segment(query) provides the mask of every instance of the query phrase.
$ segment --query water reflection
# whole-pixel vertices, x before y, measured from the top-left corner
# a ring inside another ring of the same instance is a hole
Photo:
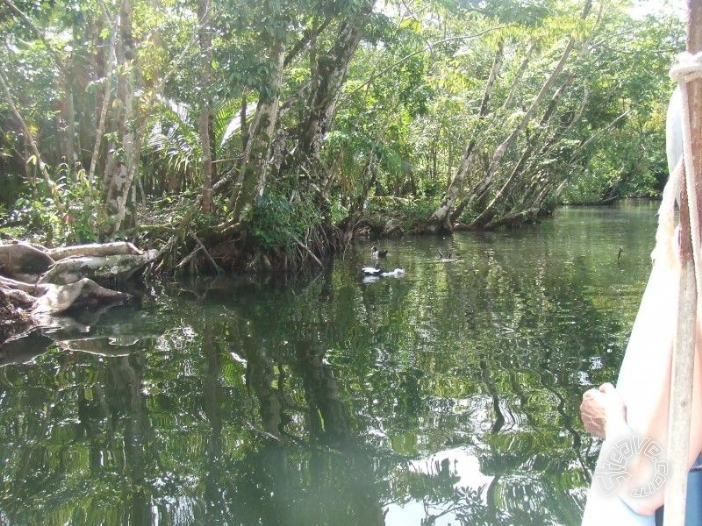
[[[4,469],[0,497],[0,522],[11,524],[268,524],[273,525],[578,524],[588,478],[599,445],[582,432],[576,411],[584,387],[614,378],[648,271],[656,207],[641,205],[624,209],[563,210],[557,219],[523,231],[388,242],[387,267],[404,267],[406,275],[365,283],[359,271],[369,251],[334,261],[324,273],[283,284],[231,278],[165,285],[136,307],[119,308],[94,319],[35,332],[0,348],[0,431]],[[438,252],[452,255],[452,261],[440,261]]]

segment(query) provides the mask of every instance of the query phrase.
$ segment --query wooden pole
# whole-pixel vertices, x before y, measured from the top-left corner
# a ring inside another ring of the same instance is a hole
[[[690,428],[690,412],[692,393],[696,312],[696,303],[697,299],[691,239],[689,235],[690,230],[688,200],[684,183],[681,194],[681,226],[683,230],[681,252],[681,271],[679,284],[678,321],[672,367],[670,412],[669,417],[667,455],[669,470],[666,482],[664,522],[667,526],[683,526],[685,522],[685,507],[686,499]]]
[[[681,186],[680,211],[681,242],[680,253],[681,271],[678,310],[678,325],[672,367],[670,405],[667,449],[669,470],[666,482],[664,522],[667,526],[684,526],[685,518],[691,413],[698,293],[697,284],[702,276],[695,270],[701,268],[699,242],[700,212],[702,208],[702,164],[699,159],[702,148],[702,79],[687,80],[684,88],[687,93],[687,114],[683,113],[683,132],[685,171]],[[702,0],[688,0],[687,52],[693,55],[702,51]]]

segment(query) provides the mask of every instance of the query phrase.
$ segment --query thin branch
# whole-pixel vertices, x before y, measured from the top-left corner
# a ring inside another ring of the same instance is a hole
[[[36,143],[34,137],[22,116],[14,103],[14,99],[10,90],[8,81],[0,69],[0,85],[3,89],[5,96],[5,98],[12,112],[19,123],[25,136],[31,150],[35,158],[36,163],[50,188],[51,190],[55,185],[51,179],[45,164],[42,160],[40,152]]]
[[[448,38],[426,44],[423,49],[411,53],[403,57],[389,66],[374,74],[365,82],[344,95],[348,96],[369,85],[375,79],[405,62],[414,56],[428,52],[433,52],[433,47],[436,46],[453,41],[462,40],[468,40],[476,38],[497,30],[503,29],[507,26],[497,26],[472,35],[467,35]]]
[[[195,233],[192,233],[192,236],[204,252],[208,259],[212,264],[217,272],[218,273],[223,273],[223,269],[218,265],[208,251],[205,246]]]
[[[631,113],[632,109],[630,108],[620,115],[613,120],[610,124],[593,135],[580,145],[576,148],[570,158],[575,158],[575,154],[579,151],[584,149],[597,139],[599,136],[612,130],[617,124]]]
[[[64,78],[68,78],[69,75],[58,52],[50,45],[44,33],[39,27],[35,25],[29,17],[10,0],[2,0],[15,14],[21,18],[24,23],[28,25],[31,30],[35,32],[54,60],[55,64],[59,69]]]

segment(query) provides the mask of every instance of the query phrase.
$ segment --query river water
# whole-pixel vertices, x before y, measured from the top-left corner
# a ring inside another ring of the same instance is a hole
[[[360,245],[335,259],[325,271],[287,280],[274,277],[255,281],[236,277],[152,285],[138,304],[79,315],[0,347],[0,454],[2,459],[0,525],[359,525],[579,525],[585,492],[600,443],[584,434],[577,414],[581,395],[586,388],[615,378],[648,274],[655,227],[656,203],[632,202],[613,208],[559,209],[552,219],[517,231],[403,239],[381,243],[389,252],[382,266],[405,268],[405,276],[363,281],[358,268],[371,262],[369,246]],[[437,258],[438,251],[453,257],[448,263]]]

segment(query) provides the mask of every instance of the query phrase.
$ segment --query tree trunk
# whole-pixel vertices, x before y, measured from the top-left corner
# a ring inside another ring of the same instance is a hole
[[[362,31],[372,10],[375,0],[363,0],[358,13],[351,16],[342,23],[337,37],[331,50],[326,54],[317,58],[313,65],[312,80],[313,88],[308,106],[310,110],[307,118],[303,123],[298,135],[299,138],[297,164],[306,167],[311,177],[310,183],[324,189],[327,185],[321,169],[320,151],[324,136],[334,117],[338,96],[345,80],[349,65],[360,42]],[[323,202],[326,196],[318,196]]]
[[[543,85],[540,91],[516,127],[509,135],[496,149],[491,159],[485,178],[477,184],[471,192],[469,200],[469,206],[475,203],[479,203],[484,200],[494,181],[497,175],[500,163],[509,148],[523,131],[531,120],[537,108],[541,103],[549,90],[562,71],[568,58],[574,47],[575,39],[573,36],[566,46],[556,67]]]
[[[521,175],[540,139],[546,129],[556,109],[559,100],[565,91],[566,83],[556,90],[537,128],[537,132],[528,142],[512,172],[485,209],[471,222],[470,227],[475,228],[483,225],[490,221],[495,215],[497,206],[509,197],[510,188],[513,186],[517,178]]]
[[[532,54],[536,46],[534,42],[531,42],[519,67],[510,88],[509,93],[504,102],[502,107],[506,109],[512,106],[512,103],[516,92],[516,88],[524,75]]]
[[[203,76],[202,90],[205,95],[203,105],[201,109],[199,130],[202,144],[203,158],[203,174],[201,208],[204,213],[209,213],[212,208],[212,185],[215,177],[214,130],[214,118],[210,91],[213,81],[212,54],[212,32],[211,28],[212,14],[212,6],[210,0],[199,0],[198,4],[199,30],[199,39],[201,55],[201,64]]]
[[[502,105],[502,110],[506,110],[510,108],[516,92],[516,88],[519,84],[525,72],[535,47],[536,47],[533,41],[529,46],[513,80],[511,84],[509,93]],[[452,212],[450,217],[452,222],[458,220],[463,212],[470,202],[469,198],[465,195],[466,191],[462,188],[460,193],[458,194],[462,196],[459,203]],[[473,152],[477,151],[477,147],[473,147]]]
[[[63,84],[64,100],[62,106],[62,110],[65,127],[63,131],[63,157],[69,173],[74,172],[76,160],[75,149],[75,107],[73,93],[73,85],[72,78],[63,78]]]
[[[119,72],[117,90],[117,97],[121,102],[117,117],[119,147],[121,147],[120,157],[117,161],[112,163],[111,172],[106,174],[108,182],[107,206],[113,220],[112,235],[116,234],[120,229],[127,215],[127,202],[138,163],[138,149],[135,143],[135,127],[134,123],[135,111],[135,81],[134,44],[132,34],[132,14],[133,8],[131,0],[122,0],[120,5],[119,28],[116,45],[116,53]]]
[[[113,58],[115,47],[115,30],[114,25],[110,19],[109,13],[105,10],[103,14],[110,31],[108,42],[104,55],[104,87],[100,104],[100,110],[88,174],[88,180],[91,185],[94,183],[96,170],[101,148],[102,141],[104,136],[107,123],[107,115],[109,106],[111,99],[112,83],[111,81],[114,63]]]
[[[539,92],[517,126],[503,142],[496,148],[489,165],[485,178],[477,184],[471,192],[468,202],[468,207],[476,204],[479,206],[486,198],[488,193],[492,186],[497,174],[500,163],[509,148],[523,131],[531,120],[537,108],[541,103],[550,89],[562,72],[569,57],[575,46],[576,40],[576,36],[571,36],[564,50],[558,63],[546,81],[542,86]],[[586,0],[585,6],[581,15],[581,20],[584,20],[590,12],[592,4],[590,0]]]
[[[551,137],[547,140],[532,158],[532,167],[534,159],[544,159],[550,154],[555,146],[559,144],[561,139],[567,136],[574,126],[580,121],[589,101],[589,91],[585,86],[579,110],[573,115],[564,129],[559,129],[553,132]],[[549,180],[542,171],[537,170],[531,177],[518,202],[515,206],[522,209],[533,206],[532,198],[535,193],[539,193],[544,186],[548,186],[553,187],[555,183],[552,176]],[[556,171],[551,171],[551,175],[556,173],[560,174],[565,171],[571,173],[575,170],[569,170],[570,163],[564,166],[564,168]]]
[[[445,194],[439,206],[433,213],[429,220],[430,224],[435,226],[439,230],[451,230],[450,225],[447,224],[447,219],[456,202],[470,168],[472,165],[472,157],[478,143],[478,135],[474,133],[471,139],[464,151],[458,169]],[[478,123],[484,120],[488,112],[488,104],[498,76],[502,63],[504,52],[504,42],[500,40],[484,91],[478,116]],[[476,124],[476,131],[478,127]]]
[[[279,92],[282,85],[285,50],[283,43],[279,39],[274,45],[271,54],[272,62],[277,66],[269,87],[272,94],[269,99],[260,98],[255,115],[249,130],[240,170],[234,189],[234,193],[231,200],[234,218],[238,221],[246,206],[252,204],[256,194],[260,195],[264,191],[268,168],[268,153],[271,146],[277,124],[279,111]]]

